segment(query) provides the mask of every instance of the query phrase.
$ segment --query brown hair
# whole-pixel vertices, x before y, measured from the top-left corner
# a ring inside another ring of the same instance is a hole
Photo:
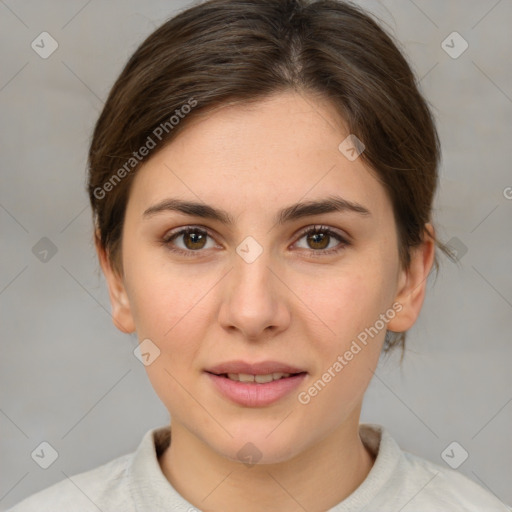
[[[124,216],[132,179],[141,163],[174,138],[193,118],[216,107],[241,102],[258,101],[272,94],[287,90],[311,93],[328,98],[354,135],[364,143],[365,149],[361,156],[369,165],[388,193],[393,206],[399,242],[400,261],[406,268],[410,260],[410,249],[421,243],[425,235],[425,223],[429,222],[437,183],[440,152],[438,136],[430,111],[418,88],[412,71],[391,37],[364,11],[348,2],[332,0],[211,0],[185,10],[162,25],[143,42],[129,60],[112,88],[95,127],[90,147],[88,191],[93,212],[97,241],[106,251],[114,269],[122,273],[120,246]],[[384,351],[400,344],[404,350],[405,333],[387,332]]]

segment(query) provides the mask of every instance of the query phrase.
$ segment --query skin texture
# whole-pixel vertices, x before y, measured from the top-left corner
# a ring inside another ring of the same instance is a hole
[[[193,120],[173,142],[153,155],[140,169],[132,185],[123,231],[122,248],[123,276],[113,271],[101,246],[97,247],[109,288],[114,324],[125,333],[136,330],[139,340],[150,338],[162,353],[146,370],[152,385],[171,415],[172,442],[159,461],[165,476],[185,498],[201,510],[224,511],[298,510],[321,511],[333,506],[353,492],[367,476],[374,462],[359,438],[358,427],[363,397],[377,364],[385,336],[384,328],[306,405],[299,403],[297,393],[308,389],[347,350],[357,335],[398,302],[402,308],[386,326],[398,332],[410,329],[420,312],[435,248],[429,239],[413,251],[409,269],[400,268],[396,227],[391,204],[384,189],[360,158],[350,162],[337,147],[349,135],[329,101],[304,93],[282,92],[256,104],[226,106]],[[293,365],[309,372],[299,390],[266,407],[245,407],[232,403],[214,388],[204,370],[216,364],[234,359],[255,362],[273,360]],[[368,208],[369,216],[347,211],[323,213],[279,225],[273,220],[278,210],[300,201],[323,199],[334,194]],[[143,217],[144,210],[170,197],[202,202],[227,211],[234,219],[235,225],[169,211]],[[174,247],[193,253],[191,257],[173,253],[163,240],[173,229],[196,225],[212,234],[200,249],[183,235],[174,239]],[[349,239],[348,246],[331,237],[329,243],[315,245],[311,237],[301,235],[301,229],[321,224]],[[253,236],[264,252],[249,264],[235,250],[247,236]],[[259,463],[249,468],[238,460],[236,453],[249,441],[262,453]],[[340,248],[339,252],[320,256],[313,254],[320,249]]]

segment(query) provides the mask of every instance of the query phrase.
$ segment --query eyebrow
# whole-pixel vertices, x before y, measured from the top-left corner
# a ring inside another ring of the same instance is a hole
[[[359,214],[363,216],[371,216],[371,212],[365,207],[360,204],[344,199],[338,196],[330,196],[325,199],[300,202],[284,208],[277,213],[274,221],[278,224],[284,224],[302,218],[330,212],[351,212]],[[213,207],[204,203],[188,201],[174,198],[168,198],[150,207],[144,211],[143,217],[151,217],[159,213],[170,211],[176,211],[185,214],[218,221],[226,225],[233,226],[235,223],[234,219],[229,213],[224,210]]]

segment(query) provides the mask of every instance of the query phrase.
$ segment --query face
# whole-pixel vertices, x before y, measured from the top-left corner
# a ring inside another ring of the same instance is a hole
[[[113,273],[103,253],[102,262],[109,285],[115,325],[128,332],[135,330],[149,353],[147,371],[152,385],[171,415],[172,424],[185,429],[206,448],[235,461],[241,448],[249,441],[261,452],[261,462],[281,462],[298,455],[350,423],[357,425],[362,399],[377,364],[387,328],[396,331],[408,329],[415,320],[423,301],[424,280],[432,262],[432,245],[415,252],[409,270],[400,268],[396,228],[391,204],[382,186],[360,158],[350,160],[337,148],[349,134],[328,101],[294,93],[282,93],[255,104],[223,107],[204,117],[194,119],[173,142],[152,156],[139,170],[132,185],[122,235],[123,277]],[[325,207],[311,205],[335,199],[338,208]],[[177,201],[199,203],[199,207],[178,205]]]

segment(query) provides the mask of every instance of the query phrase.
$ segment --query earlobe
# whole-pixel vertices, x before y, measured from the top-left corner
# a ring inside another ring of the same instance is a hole
[[[431,224],[426,224],[423,242],[412,250],[410,264],[407,269],[401,269],[400,274],[395,302],[400,303],[402,307],[401,311],[388,324],[388,329],[395,332],[404,332],[410,329],[417,320],[423,304],[426,291],[427,279],[433,265],[435,254],[435,237],[434,230]],[[429,231],[431,236],[427,235]]]
[[[130,305],[123,278],[112,266],[105,249],[101,244],[98,237],[96,235],[95,244],[100,264],[106,279],[108,288],[111,305],[111,314],[114,325],[121,331],[125,333],[131,333],[135,331],[135,325],[131,311]]]

